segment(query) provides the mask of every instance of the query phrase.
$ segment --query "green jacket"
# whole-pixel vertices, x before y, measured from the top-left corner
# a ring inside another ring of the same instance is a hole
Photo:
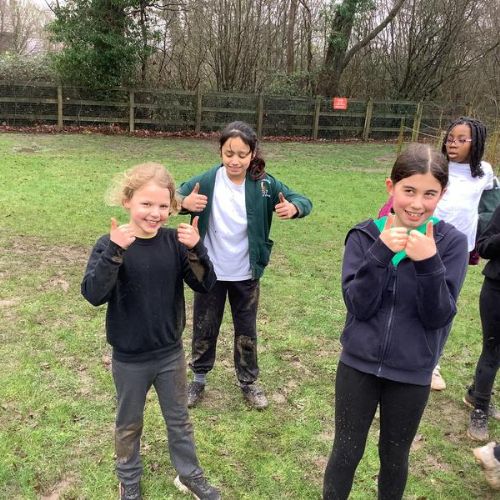
[[[279,192],[283,193],[285,198],[296,206],[298,210],[297,218],[304,217],[309,214],[313,206],[309,199],[291,190],[284,184],[267,173],[264,178],[259,180],[253,180],[247,172],[245,187],[246,208],[247,216],[250,264],[253,278],[257,279],[261,277],[269,261],[273,243],[269,236],[275,204],[279,204]],[[200,184],[199,194],[207,195],[208,201],[206,208],[201,213],[192,213],[191,217],[198,215],[199,219],[198,226],[202,240],[207,232],[211,210],[216,174],[221,165],[217,165],[209,170],[188,180],[180,185],[177,191],[181,198],[191,193],[196,183]],[[186,210],[180,213],[188,213]]]

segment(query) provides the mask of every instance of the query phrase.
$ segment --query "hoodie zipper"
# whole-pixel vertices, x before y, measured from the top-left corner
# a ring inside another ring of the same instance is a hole
[[[382,352],[378,369],[377,374],[379,376],[381,375],[383,363],[387,352],[390,341],[392,328],[393,319],[395,308],[396,299],[397,277],[397,271],[395,267],[393,267],[392,272],[393,276],[392,297],[391,296],[392,302],[386,327],[386,334],[384,338],[384,342]]]

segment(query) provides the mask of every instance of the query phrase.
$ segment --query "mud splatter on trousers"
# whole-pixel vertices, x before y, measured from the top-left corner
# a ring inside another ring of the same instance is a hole
[[[123,362],[113,359],[112,369],[117,395],[117,407],[115,432],[116,470],[119,480],[125,484],[135,483],[139,481],[143,471],[142,461],[140,455],[140,442],[143,426],[144,409],[147,395],[152,385],[156,390],[162,413],[167,426],[168,448],[172,464],[182,477],[196,477],[202,474],[196,454],[192,428],[187,409],[186,368],[184,352],[182,348],[161,358],[143,362]]]
[[[189,365],[194,373],[207,373],[213,368],[216,357],[216,346],[224,311],[226,297],[228,298],[233,319],[234,333],[234,361],[237,378],[241,383],[252,383],[257,379],[259,372],[257,356],[257,336],[256,321],[260,288],[259,280],[248,280],[232,282],[228,281],[218,281],[212,291],[207,294],[195,293],[193,315],[192,359]]]

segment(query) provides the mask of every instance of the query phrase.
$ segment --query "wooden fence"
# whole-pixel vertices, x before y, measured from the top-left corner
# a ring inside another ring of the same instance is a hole
[[[113,125],[125,128],[132,132],[138,129],[150,129],[172,131],[208,132],[220,129],[232,120],[243,120],[254,126],[259,136],[305,136],[314,139],[327,139],[357,137],[362,139],[404,137],[414,140],[427,136],[435,138],[451,118],[466,114],[473,114],[474,110],[462,104],[402,101],[386,101],[349,99],[346,110],[333,109],[331,97],[290,97],[256,94],[252,94],[118,88],[104,91],[93,91],[81,88],[40,83],[0,83],[0,122],[5,125],[54,124],[61,129],[66,125]]]

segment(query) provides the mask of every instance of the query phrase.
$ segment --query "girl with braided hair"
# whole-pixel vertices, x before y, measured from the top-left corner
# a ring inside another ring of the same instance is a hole
[[[446,155],[449,161],[449,185],[436,210],[436,216],[452,224],[467,236],[469,252],[473,252],[475,245],[478,220],[478,205],[483,191],[493,187],[493,171],[490,164],[482,160],[484,152],[487,132],[485,125],[479,120],[468,117],[460,117],[451,123],[443,140],[441,151]]]
[[[466,235],[469,253],[469,264],[478,264],[478,256],[475,250],[477,228],[478,224],[478,208],[480,199],[484,190],[493,188],[493,171],[490,164],[482,160],[484,152],[487,133],[485,125],[479,120],[469,117],[459,117],[450,124],[443,140],[441,150],[446,156],[449,161],[449,183],[447,189],[437,207],[435,213],[438,218],[452,224],[460,231]],[[431,388],[435,390],[444,390],[446,386],[438,364],[434,370]]]

